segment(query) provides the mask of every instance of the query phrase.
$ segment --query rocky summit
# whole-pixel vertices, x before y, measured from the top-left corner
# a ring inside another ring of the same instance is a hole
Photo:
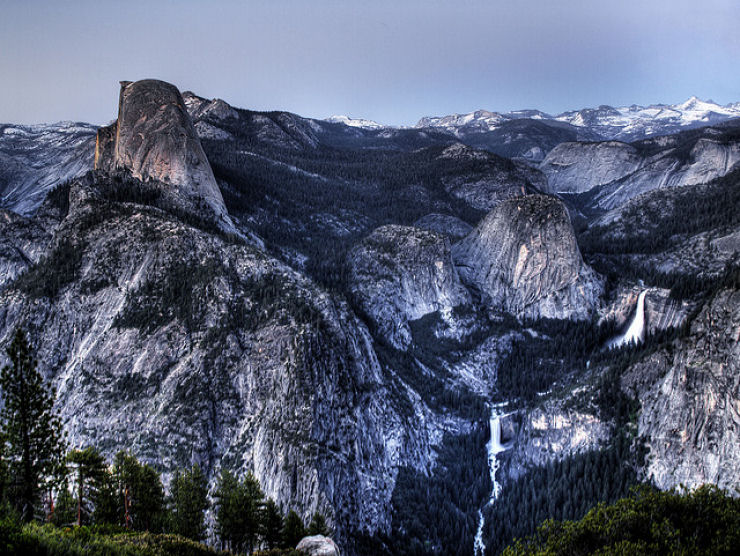
[[[492,306],[528,318],[561,318],[588,319],[597,305],[602,289],[601,279],[582,259],[567,210],[561,201],[544,195],[531,195],[504,201],[492,210],[468,236],[452,247],[453,258],[463,280],[477,289]]]
[[[134,82],[121,81],[118,116],[117,122],[98,130],[95,150],[95,169],[107,171],[124,170],[141,181],[157,181],[157,189],[168,202],[181,209],[214,219],[221,226],[230,231],[234,229],[223,202],[223,198],[185,105],[183,98],[177,88],[165,82],[151,79]]]

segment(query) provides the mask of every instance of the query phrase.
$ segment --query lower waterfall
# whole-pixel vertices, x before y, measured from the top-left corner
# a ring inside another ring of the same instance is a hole
[[[645,330],[645,296],[648,290],[643,290],[639,295],[633,318],[625,332],[612,339],[608,344],[609,349],[619,347],[624,345],[637,344],[644,340]]]
[[[496,455],[506,450],[509,447],[501,443],[501,418],[507,416],[499,412],[500,408],[507,404],[496,404],[492,407],[489,421],[490,427],[490,440],[486,445],[488,456],[488,464],[492,487],[490,495],[488,500],[484,507],[478,510],[479,521],[474,543],[474,556],[484,556],[485,552],[485,544],[483,540],[483,532],[485,521],[483,513],[484,508],[494,503],[501,491],[501,486],[496,479],[496,473],[499,467],[499,462]]]

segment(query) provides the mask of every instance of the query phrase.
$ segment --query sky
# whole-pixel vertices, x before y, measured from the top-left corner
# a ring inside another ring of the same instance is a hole
[[[533,107],[552,113],[604,104],[617,105],[681,102],[693,95],[723,103],[740,101],[740,0],[484,0],[248,1],[136,0],[118,1],[0,0],[0,122],[35,123],[71,120],[103,124],[116,118],[119,81],[159,78],[208,98],[222,98],[234,106],[256,110],[285,110],[320,119],[339,113],[395,125],[412,125],[422,117],[486,109],[499,112]]]

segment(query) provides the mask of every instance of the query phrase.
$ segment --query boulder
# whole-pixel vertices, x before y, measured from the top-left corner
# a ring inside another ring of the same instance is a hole
[[[332,539],[321,535],[306,536],[300,541],[296,548],[298,550],[310,556],[339,556],[340,552],[337,546]]]

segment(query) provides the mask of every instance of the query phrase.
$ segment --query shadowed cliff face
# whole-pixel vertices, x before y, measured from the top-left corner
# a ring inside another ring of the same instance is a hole
[[[411,342],[411,333],[408,322],[438,310],[447,310],[470,302],[469,294],[460,283],[459,277],[450,257],[449,239],[430,231],[401,226],[384,226],[376,230],[350,252],[348,259],[352,294],[364,311],[377,325],[380,333],[398,348],[405,349]]]
[[[233,225],[225,208],[221,194],[180,93],[173,85],[157,80],[144,80],[135,82],[121,82],[118,121],[110,126],[100,129],[97,136],[95,155],[95,169],[107,171],[122,169],[129,171],[132,176],[144,181],[153,180],[160,183],[159,187],[164,199],[176,207],[206,218],[211,217],[228,231],[233,231]]]
[[[595,273],[583,262],[566,208],[560,200],[539,194],[503,201],[464,239],[453,247],[453,257],[463,279],[477,288],[492,304],[521,317],[534,318],[588,318],[595,306],[602,289],[601,282]]]

